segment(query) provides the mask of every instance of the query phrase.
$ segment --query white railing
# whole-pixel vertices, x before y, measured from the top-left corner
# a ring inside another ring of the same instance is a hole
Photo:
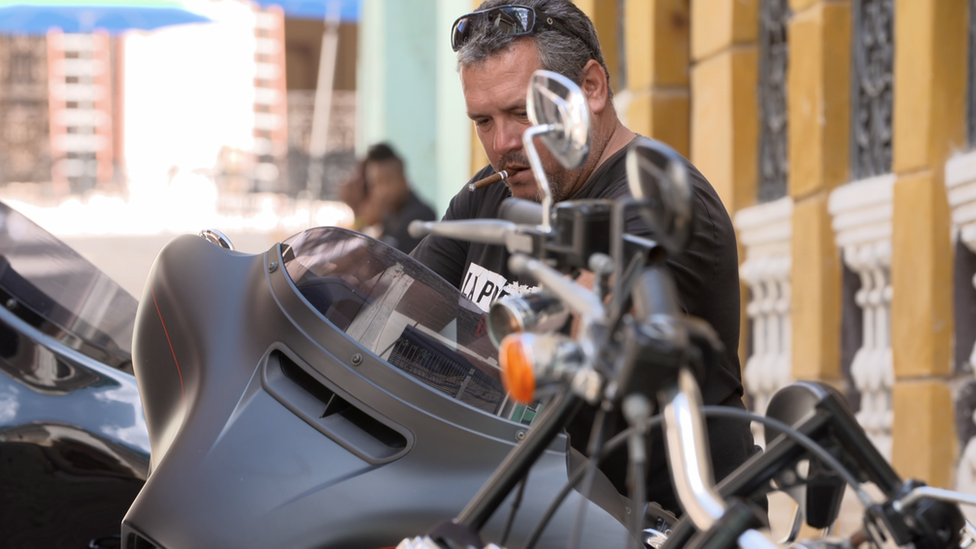
[[[861,285],[855,296],[855,303],[862,313],[862,343],[855,355],[851,368],[854,385],[861,395],[858,419],[872,441],[885,457],[891,456],[891,432],[893,417],[891,402],[891,390],[894,383],[894,372],[890,336],[890,309],[892,293],[890,274],[893,195],[895,175],[889,174],[842,185],[831,193],[828,208],[832,217],[837,246],[842,251],[844,264],[859,276]]]
[[[952,212],[952,230],[953,240],[959,239],[971,251],[976,253],[976,151],[954,157],[947,162],[945,170],[945,181],[949,205]],[[956,472],[956,489],[967,493],[976,494],[976,436],[967,442],[959,460]],[[970,522],[976,520],[976,510],[964,506],[963,510]],[[970,351],[969,362],[971,366],[976,364],[976,346]],[[971,282],[976,286],[976,278]],[[971,370],[976,373],[976,366]],[[976,414],[971,420],[976,421]]]
[[[751,400],[751,408],[758,413],[764,413],[772,395],[791,380],[792,363],[791,358],[791,252],[793,200],[788,197],[741,210],[735,215],[735,226],[744,249],[745,259],[740,268],[740,277],[750,290],[746,311],[751,323],[752,348],[744,367],[745,388]]]

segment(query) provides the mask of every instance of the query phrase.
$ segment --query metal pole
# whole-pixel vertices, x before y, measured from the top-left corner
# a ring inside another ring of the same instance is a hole
[[[341,7],[341,0],[332,0],[327,5],[322,43],[321,47],[316,92],[313,107],[313,115],[309,151],[310,157],[306,187],[312,201],[320,199],[324,167],[324,158],[327,148],[327,139],[331,110],[333,82],[337,56]]]

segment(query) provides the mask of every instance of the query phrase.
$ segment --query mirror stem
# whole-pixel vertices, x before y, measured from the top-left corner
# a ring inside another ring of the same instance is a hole
[[[534,143],[534,137],[557,130],[560,126],[553,124],[543,124],[531,127],[524,132],[522,138],[524,148],[527,152],[530,165],[537,184],[543,192],[542,209],[542,229],[543,233],[548,233],[551,231],[550,222],[550,212],[552,204],[552,193],[545,172]]]

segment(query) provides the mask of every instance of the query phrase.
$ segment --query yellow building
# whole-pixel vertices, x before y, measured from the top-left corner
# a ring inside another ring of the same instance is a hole
[[[614,82],[617,109],[630,129],[668,143],[692,161],[718,190],[738,229],[743,295],[741,357],[750,405],[761,412],[772,392],[792,380],[823,380],[844,390],[866,431],[903,477],[976,493],[976,378],[976,276],[976,17],[973,0],[573,0],[594,20]],[[472,140],[472,167],[486,163],[476,138]]]
[[[595,21],[610,64],[624,70],[617,89],[618,107],[632,130],[665,141],[690,158],[719,191],[738,228],[743,289],[743,338],[741,348],[747,391],[755,408],[762,409],[770,393],[792,379],[826,380],[849,393],[863,427],[903,477],[921,478],[936,486],[976,489],[976,441],[971,446],[975,387],[970,359],[976,337],[974,275],[976,268],[976,158],[973,126],[973,23],[969,0],[576,0]]]

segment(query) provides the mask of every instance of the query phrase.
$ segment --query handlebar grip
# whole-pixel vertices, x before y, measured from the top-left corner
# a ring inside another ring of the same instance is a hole
[[[531,225],[539,225],[542,223],[543,211],[542,205],[533,201],[511,197],[505,199],[499,208],[499,218],[508,221],[518,224]]]
[[[741,499],[730,499],[724,513],[708,530],[700,532],[688,541],[684,549],[737,549],[741,542],[743,549],[771,549],[776,546],[754,529],[765,526],[760,511],[750,504]]]
[[[419,238],[429,235],[445,237],[457,240],[489,244],[505,244],[506,236],[516,231],[516,225],[512,222],[500,220],[478,219],[476,220],[458,220],[434,222],[427,222],[416,220],[410,223],[408,230],[412,237]]]

